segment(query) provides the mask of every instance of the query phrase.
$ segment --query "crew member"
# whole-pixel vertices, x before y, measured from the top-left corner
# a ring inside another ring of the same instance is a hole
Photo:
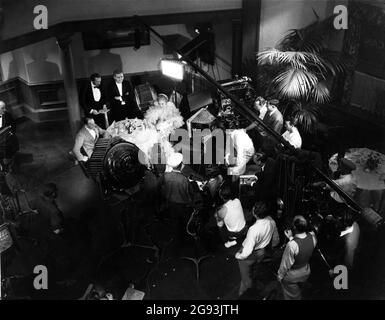
[[[6,109],[6,105],[4,101],[0,101],[0,133],[4,128],[10,127],[11,134],[4,137],[0,137],[0,165],[2,162],[3,166],[9,170],[13,161],[14,156],[19,149],[19,142],[15,133],[16,129],[15,122],[11,114]]]
[[[183,164],[183,155],[180,153],[172,153],[167,160],[167,165],[172,168],[170,172],[165,172],[160,182],[162,201],[164,205],[164,213],[174,222],[174,226],[176,229],[176,233],[179,239],[184,242],[187,240],[186,226],[194,204],[194,191],[193,187],[186,176],[181,172]]]
[[[268,209],[264,202],[257,202],[254,206],[252,210],[253,215],[256,219],[255,223],[248,230],[246,238],[243,243],[241,249],[236,253],[235,257],[238,261],[241,277],[241,282],[239,290],[239,297],[247,290],[252,287],[252,281],[251,272],[254,265],[260,263],[264,257],[266,248],[271,244],[272,247],[276,247],[279,243],[279,236],[275,221],[270,217]]]
[[[293,225],[292,230],[285,230],[285,234],[289,241],[286,245],[278,272],[277,279],[282,284],[283,294],[285,300],[301,300],[302,298],[301,286],[306,282],[309,277],[311,272],[309,262],[317,243],[316,237],[314,232],[308,232],[308,221],[302,216],[295,216],[293,220]]]
[[[220,198],[223,200],[224,204],[218,210],[215,215],[217,221],[217,225],[220,229],[221,236],[225,242],[224,244],[227,249],[237,244],[237,240],[246,234],[247,228],[243,210],[241,202],[238,198],[232,199],[232,194],[231,189],[229,185],[225,184],[220,188],[219,193]]]
[[[300,134],[296,126],[296,122],[294,118],[290,118],[285,121],[285,126],[286,130],[282,135],[283,138],[291,144],[294,148],[299,149],[301,148],[302,144],[302,139]]]

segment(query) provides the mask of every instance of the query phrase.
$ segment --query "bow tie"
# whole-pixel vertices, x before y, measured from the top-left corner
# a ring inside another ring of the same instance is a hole
[[[97,86],[93,86],[93,88],[95,88],[99,89],[101,87]]]

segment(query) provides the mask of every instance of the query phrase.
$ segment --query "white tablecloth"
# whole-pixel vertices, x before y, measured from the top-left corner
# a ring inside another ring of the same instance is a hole
[[[143,152],[147,159],[146,163],[142,164],[157,163],[151,160],[156,155],[152,154],[154,150],[153,151],[153,147],[157,144],[161,144],[164,158],[162,159],[166,159],[169,154],[174,151],[170,143],[163,137],[159,133],[153,126],[149,125],[145,121],[138,119],[130,119],[124,120],[118,122],[114,122],[107,128],[107,132],[113,137],[119,137],[126,141],[134,144]]]
[[[356,169],[351,173],[357,178],[357,191],[354,198],[363,208],[367,207],[371,207],[381,215],[385,217],[385,155],[366,148],[351,148],[345,154],[345,158],[351,161],[356,165]],[[373,156],[377,157],[379,160],[379,165],[373,170],[369,170],[367,167],[367,159]],[[329,159],[329,166],[333,172],[336,171],[338,166],[337,161],[337,153]]]
[[[384,176],[385,178],[385,155],[375,151],[365,148],[354,148],[348,150],[345,155],[345,158],[351,161],[355,164],[357,168],[351,173],[356,177],[357,181],[357,187],[361,189],[368,190],[381,190],[385,189]],[[366,163],[368,159],[371,155],[378,157],[380,162],[377,168],[372,171],[366,170]],[[330,168],[333,172],[337,170],[337,153],[330,158],[329,163]]]

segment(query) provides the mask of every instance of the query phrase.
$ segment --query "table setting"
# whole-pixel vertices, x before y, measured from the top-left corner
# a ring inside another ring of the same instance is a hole
[[[347,150],[344,157],[354,163],[356,167],[356,169],[352,171],[352,175],[356,178],[357,184],[357,191],[354,198],[363,208],[369,207],[375,210],[381,215],[385,215],[385,155],[377,151],[366,148],[352,148]],[[337,161],[338,154],[334,154],[329,160],[329,166],[333,173],[338,169],[338,159]]]

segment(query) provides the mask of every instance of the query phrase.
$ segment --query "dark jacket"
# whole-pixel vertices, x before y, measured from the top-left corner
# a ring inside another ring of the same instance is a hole
[[[105,91],[103,90],[102,86],[99,87],[101,94],[101,98],[99,101],[95,101],[92,89],[92,85],[90,81],[89,81],[83,89],[80,102],[85,114],[85,115],[89,115],[91,110],[91,109],[98,110],[102,109],[104,104],[106,103]]]
[[[194,191],[193,187],[186,176],[184,176],[181,172],[177,171],[170,172],[166,172],[163,177],[161,181],[161,192],[163,200],[167,203],[172,203],[183,204],[187,206],[193,206],[194,196]]]
[[[263,122],[279,134],[281,134],[282,129],[283,125],[283,117],[280,111],[278,109],[272,114],[271,115],[269,111],[267,111],[263,120]]]
[[[5,112],[2,116],[2,125],[0,126],[0,130],[9,126],[11,126],[11,130],[14,134],[16,130],[15,122],[12,116],[9,112],[5,111]]]
[[[120,96],[119,90],[114,80],[109,84],[106,90],[107,94],[107,98],[111,112],[110,116],[111,116],[112,121],[118,121],[123,120],[126,118],[130,119],[135,117],[142,118],[142,114],[139,109],[136,103],[133,88],[130,82],[126,80],[123,81],[122,86],[122,98],[126,105],[122,105],[121,101],[117,100],[114,98]]]
[[[263,171],[256,173],[258,180],[256,188],[257,198],[260,200],[273,200],[276,195],[278,190],[277,189],[278,182],[277,179],[278,175],[277,174],[277,165],[275,160],[271,158],[267,158]]]
[[[84,114],[86,116],[91,116],[100,127],[104,128],[106,127],[104,114],[100,114],[96,115],[90,114],[90,111],[93,109],[98,111],[99,110],[103,109],[103,105],[106,104],[106,96],[105,91],[101,85],[99,88],[101,93],[101,97],[99,101],[95,101],[92,89],[92,85],[90,80],[84,88],[81,95],[80,100],[81,107],[83,108]]]
[[[11,114],[6,111],[2,116],[2,123],[0,127],[0,131],[3,133],[0,136],[0,160],[5,159],[11,159],[19,149],[19,142],[17,137],[15,133],[16,129],[15,122]],[[10,130],[3,130],[10,126]]]

